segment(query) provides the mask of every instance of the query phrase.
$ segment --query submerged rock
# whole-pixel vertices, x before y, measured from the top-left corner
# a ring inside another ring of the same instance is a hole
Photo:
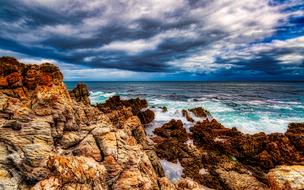
[[[168,109],[165,105],[163,108],[162,106],[162,112],[164,113],[168,111]]]

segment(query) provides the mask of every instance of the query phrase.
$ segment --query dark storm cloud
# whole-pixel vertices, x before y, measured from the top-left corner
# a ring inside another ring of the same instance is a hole
[[[287,74],[291,79],[296,78],[303,73],[303,39],[303,3],[299,1],[279,1],[245,0],[240,2],[232,1],[213,1],[171,0],[159,2],[150,0],[144,1],[94,1],[24,0],[0,0],[1,5],[0,10],[0,50],[14,52],[27,58],[35,58],[48,59],[63,63],[78,65],[78,69],[85,67],[100,69],[118,69],[123,71],[146,72],[155,73],[154,79],[158,77],[156,73],[183,73],[180,77],[187,77],[193,74],[197,76],[212,75],[219,77],[225,75],[233,75],[240,72],[246,75],[250,73],[262,73],[266,76],[278,76]],[[95,78],[88,73],[88,78]]]

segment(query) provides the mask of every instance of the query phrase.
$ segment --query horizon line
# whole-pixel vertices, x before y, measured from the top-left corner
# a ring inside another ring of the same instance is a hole
[[[304,80],[192,80],[194,81],[188,80],[168,80],[163,80],[159,81],[155,80],[138,80],[122,81],[116,80],[118,81],[114,81],[96,80],[65,80],[62,82],[304,82]]]

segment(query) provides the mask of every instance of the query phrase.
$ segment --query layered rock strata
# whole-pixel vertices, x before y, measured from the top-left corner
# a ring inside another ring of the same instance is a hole
[[[0,188],[7,190],[22,189],[44,190],[59,189],[116,189],[120,190],[127,189],[149,190],[190,189],[204,189],[191,179],[185,179],[175,184],[171,183],[165,176],[152,142],[146,137],[143,125],[138,116],[140,112],[143,123],[149,122],[152,118],[151,113],[142,112],[147,105],[146,101],[137,99],[128,101],[117,101],[117,97],[109,100],[106,104],[95,107],[90,105],[87,88],[82,83],[69,93],[63,82],[63,77],[57,66],[47,63],[37,65],[23,64],[10,57],[1,57],[0,62]]]

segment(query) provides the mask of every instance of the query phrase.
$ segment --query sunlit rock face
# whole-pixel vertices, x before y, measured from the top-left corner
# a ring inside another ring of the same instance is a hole
[[[146,102],[142,100],[140,105],[134,105],[137,101],[131,102],[119,108],[111,107],[101,111],[96,107],[91,106],[88,97],[89,93],[85,85],[79,85],[69,93],[63,82],[63,76],[56,65],[46,63],[38,65],[23,64],[10,57],[1,57],[0,62],[0,188],[5,189],[33,189],[37,190],[64,189],[156,189],[180,189],[181,184],[189,189],[199,189],[199,185],[192,181],[184,181],[179,184],[173,184],[165,177],[163,169],[155,152],[153,144],[147,138],[142,123],[136,115],[142,110],[142,105],[146,108]]]
[[[249,189],[303,189],[303,146],[304,124],[290,124],[286,133],[245,135],[235,129],[226,128],[215,120],[209,120],[209,112],[201,108],[183,112],[186,118],[191,113],[206,120],[194,123],[190,132],[184,128],[183,123],[178,120],[173,120],[154,130],[155,135],[151,139],[146,135],[144,124],[151,122],[155,114],[148,109],[148,101],[139,99],[123,100],[116,96],[111,98],[103,104],[92,106],[89,99],[89,92],[85,84],[80,84],[69,92],[63,82],[63,76],[58,68],[54,64],[45,63],[38,65],[24,64],[11,57],[1,57],[0,62],[0,189],[17,190],[46,190],[59,189],[70,190],[74,189],[87,190],[91,189],[98,190],[114,189],[123,190],[135,189],[140,190],[175,190],[228,189],[236,190]]]
[[[294,165],[292,166],[280,166],[270,171],[267,176],[268,179],[271,187],[271,189],[277,190],[292,189],[304,189],[304,179],[303,175],[304,171],[304,166],[302,165]]]

